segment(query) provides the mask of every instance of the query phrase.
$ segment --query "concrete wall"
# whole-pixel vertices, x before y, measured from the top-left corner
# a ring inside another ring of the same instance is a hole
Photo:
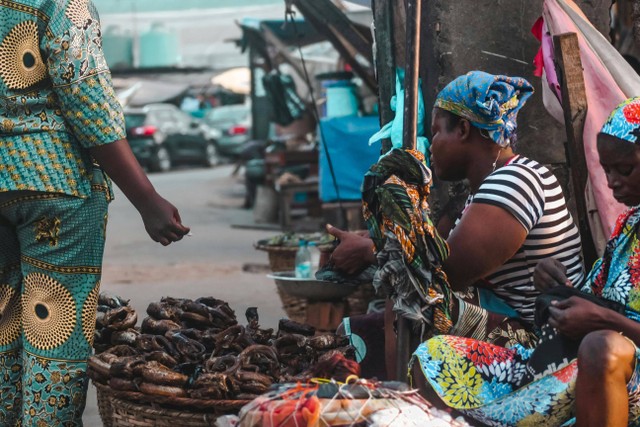
[[[548,115],[542,103],[540,79],[533,75],[533,59],[540,45],[529,30],[542,12],[542,0],[423,0],[422,41],[421,45],[422,57],[421,72],[426,108],[430,110],[438,91],[454,78],[471,70],[481,70],[491,73],[525,77],[534,85],[536,91],[519,114],[517,151],[544,163],[551,164],[566,188],[568,177],[565,162],[564,144],[566,140],[564,129]],[[587,15],[604,34],[608,34],[610,0],[576,0]]]

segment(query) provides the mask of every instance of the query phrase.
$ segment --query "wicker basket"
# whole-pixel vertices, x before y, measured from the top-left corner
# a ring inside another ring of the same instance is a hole
[[[112,415],[113,411],[111,403],[112,400],[108,391],[108,388],[93,382],[96,386],[96,390],[98,411],[104,427],[113,427],[112,420]]]
[[[245,400],[205,400],[185,398],[171,398],[159,396],[151,396],[136,392],[117,391],[94,381],[97,390],[98,408],[104,427],[204,427],[215,426],[216,419],[222,415],[237,414],[242,406],[251,401]]]
[[[276,272],[293,271],[295,268],[295,256],[299,247],[274,246],[256,245],[255,248],[267,252],[271,271]],[[283,292],[278,289],[277,291],[282,303],[282,306],[289,319],[302,323],[306,323],[306,309],[307,303],[306,299],[291,296]]]
[[[278,272],[293,271],[295,268],[295,258],[298,247],[258,245],[256,244],[254,248],[267,252],[271,271]],[[375,290],[371,284],[362,284],[354,293],[347,297],[348,305],[348,312],[344,314],[351,316],[356,315],[365,314],[369,304],[375,297]],[[289,319],[302,323],[306,323],[307,315],[307,299],[295,297],[276,289],[281,300],[283,309]],[[318,247],[321,253],[328,257],[333,249],[333,245],[324,245]]]
[[[281,301],[283,309],[287,315],[288,318],[294,321],[301,323],[306,323],[307,300],[303,298],[294,297],[280,290],[280,288],[276,288],[276,289]]]
[[[269,265],[272,272],[293,271],[295,268],[295,258],[298,248],[297,246],[277,246],[257,245],[254,247],[258,250],[266,251],[268,253]]]
[[[278,272],[291,271],[295,270],[295,257],[299,246],[282,246],[264,245],[256,244],[254,247],[258,250],[264,251],[268,253],[269,265],[272,272]],[[320,265],[323,265],[326,260],[324,257],[328,257],[335,247],[331,244],[325,244],[317,246],[317,248],[321,254]]]

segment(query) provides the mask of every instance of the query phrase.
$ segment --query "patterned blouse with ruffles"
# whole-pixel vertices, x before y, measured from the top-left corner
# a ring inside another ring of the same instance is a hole
[[[109,70],[102,52],[100,26],[97,12],[90,0],[0,0],[0,191],[27,190],[61,193],[85,198],[89,196],[92,170],[92,161],[88,149],[125,138],[122,110],[113,88]]]

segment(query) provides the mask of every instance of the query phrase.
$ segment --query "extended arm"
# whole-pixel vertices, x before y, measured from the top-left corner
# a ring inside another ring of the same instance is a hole
[[[139,212],[143,220],[146,230],[152,239],[166,246],[172,242],[180,240],[183,236],[189,232],[189,228],[182,225],[178,211],[174,206],[158,194],[133,155],[127,141],[123,139],[113,143],[91,148],[90,151],[93,156]]]

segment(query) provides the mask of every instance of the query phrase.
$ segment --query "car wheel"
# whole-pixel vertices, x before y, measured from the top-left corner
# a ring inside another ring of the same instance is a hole
[[[205,146],[204,159],[204,165],[208,167],[212,167],[217,165],[220,163],[218,155],[218,150],[214,142],[210,142]]]
[[[150,170],[154,172],[165,172],[170,170],[172,165],[171,158],[170,154],[166,147],[159,147],[153,155],[151,159],[150,166]]]

